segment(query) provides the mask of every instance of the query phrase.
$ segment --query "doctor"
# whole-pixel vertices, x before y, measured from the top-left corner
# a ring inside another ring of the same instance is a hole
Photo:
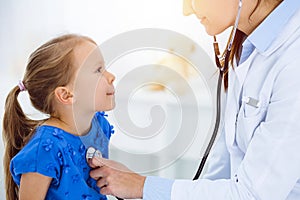
[[[220,126],[221,134],[216,142],[208,159],[207,168],[204,175],[198,181],[184,180],[172,180],[156,177],[145,177],[129,171],[122,171],[127,168],[116,162],[109,160],[94,158],[91,163],[95,166],[101,166],[91,172],[91,176],[98,180],[98,185],[102,187],[101,192],[106,195],[110,194],[125,198],[139,198],[155,200],[165,200],[200,199],[211,200],[228,199],[241,200],[260,199],[267,200],[300,199],[300,58],[300,0],[242,0],[242,6],[238,17],[239,0],[184,0],[184,14],[195,14],[205,27],[208,34],[213,36],[221,33],[230,26],[234,26],[235,20],[239,18],[235,35],[230,54],[228,72],[224,76],[228,76],[228,85],[225,77],[226,96],[227,100],[225,107],[224,123]]]

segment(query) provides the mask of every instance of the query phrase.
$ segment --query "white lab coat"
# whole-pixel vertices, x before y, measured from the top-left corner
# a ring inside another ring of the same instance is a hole
[[[177,180],[173,183],[171,198],[173,200],[186,199],[191,200],[195,199],[214,200],[235,199],[233,200],[260,199],[267,200],[300,199],[300,19],[300,10],[292,18],[278,37],[265,52],[261,53],[255,50],[246,61],[229,73],[229,84],[224,121],[224,127],[210,157],[207,174],[201,179],[197,181]],[[243,96],[260,100],[257,108],[240,101]]]

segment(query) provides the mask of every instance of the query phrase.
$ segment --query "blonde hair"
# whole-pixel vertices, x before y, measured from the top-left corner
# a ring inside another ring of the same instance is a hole
[[[52,103],[55,88],[59,86],[64,86],[68,84],[74,75],[73,60],[73,49],[79,44],[86,41],[97,44],[88,37],[72,34],[68,34],[53,39],[41,46],[30,55],[23,80],[23,84],[28,92],[32,105],[38,110],[46,114],[52,114],[54,111]],[[32,136],[37,125],[41,123],[44,120],[33,120],[27,117],[23,111],[17,99],[21,89],[17,86],[11,90],[6,99],[5,106],[5,111],[3,121],[3,140],[5,145],[4,160],[5,183],[6,189],[6,199],[11,200],[18,199],[18,187],[13,180],[10,171],[10,161],[24,146]]]

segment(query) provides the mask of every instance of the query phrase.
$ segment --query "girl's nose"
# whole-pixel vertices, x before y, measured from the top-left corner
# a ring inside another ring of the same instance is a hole
[[[115,78],[115,76],[111,73],[107,71],[105,71],[105,76],[109,83],[112,84],[114,82]]]
[[[183,15],[187,16],[193,14],[194,12],[193,6],[192,5],[192,1],[194,0],[183,0]]]

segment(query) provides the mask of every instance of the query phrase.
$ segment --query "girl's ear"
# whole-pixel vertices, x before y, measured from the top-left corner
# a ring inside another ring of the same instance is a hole
[[[72,104],[73,102],[73,95],[69,90],[68,88],[64,87],[57,87],[54,92],[55,96],[57,100],[58,101],[63,104]]]

